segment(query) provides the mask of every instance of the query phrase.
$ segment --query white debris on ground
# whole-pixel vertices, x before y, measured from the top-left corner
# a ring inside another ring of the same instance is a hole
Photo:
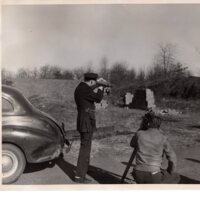
[[[183,112],[173,109],[166,108],[166,109],[152,108],[152,110],[156,113],[154,114],[163,115],[174,115],[175,116],[183,114],[181,113]]]
[[[108,107],[108,104],[107,100],[103,99],[100,103],[95,103],[95,106],[97,110],[102,109],[104,109]]]

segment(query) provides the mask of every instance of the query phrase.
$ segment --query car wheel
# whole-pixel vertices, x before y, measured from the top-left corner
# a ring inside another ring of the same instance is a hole
[[[23,153],[19,148],[14,145],[10,144],[3,144],[2,147],[2,174],[3,181],[2,179],[3,184],[6,184],[11,183],[17,180],[23,172],[25,168],[26,162],[25,157]]]

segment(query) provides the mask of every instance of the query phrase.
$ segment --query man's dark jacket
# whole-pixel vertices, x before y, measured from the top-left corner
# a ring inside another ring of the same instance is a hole
[[[80,132],[93,132],[96,128],[95,111],[95,107],[94,102],[98,103],[102,100],[103,96],[103,91],[99,90],[98,91],[97,93],[94,92],[92,88],[85,83],[83,82],[81,82],[77,87],[75,91],[74,96],[77,107],[78,112],[77,123],[77,130]]]

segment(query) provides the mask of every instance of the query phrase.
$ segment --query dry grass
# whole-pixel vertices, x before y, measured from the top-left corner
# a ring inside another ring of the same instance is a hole
[[[14,86],[20,90],[31,102],[33,105],[41,110],[50,114],[60,122],[64,122],[67,130],[72,130],[76,129],[76,117],[77,113],[75,104],[73,96],[75,87],[78,83],[77,81],[57,80],[35,80],[19,79],[14,81]],[[123,131],[135,131],[138,127],[139,122],[141,119],[141,117],[144,113],[144,111],[128,110],[122,108],[118,108],[111,106],[107,110],[103,109],[97,110],[96,118],[97,122],[97,127],[114,127],[114,131],[122,132]]]
[[[34,106],[48,113],[58,120],[59,123],[64,122],[65,124],[66,130],[76,130],[76,117],[77,113],[73,97],[74,89],[78,83],[77,81],[57,80],[14,80],[14,86],[17,87],[31,101]],[[95,151],[99,151],[104,143],[108,143],[118,152],[122,151],[127,151],[126,147],[129,143],[131,137],[131,133],[135,132],[138,128],[144,111],[139,110],[125,109],[109,105],[108,109],[104,110],[105,109],[98,110],[96,115],[98,131],[95,133],[94,138],[102,139],[94,142]],[[178,116],[169,116],[165,117],[162,126],[162,128],[169,137],[174,146],[184,146],[196,144],[200,142],[200,116],[197,107],[200,106],[199,102],[189,101],[171,100],[169,101],[165,100],[159,104],[162,108],[166,108],[168,106],[172,108],[183,110],[185,114]],[[109,142],[105,137],[110,135]],[[79,134],[72,131],[72,135]],[[77,147],[76,143],[75,147]]]
[[[169,99],[161,98],[163,99],[158,99],[156,100],[157,106],[158,106],[162,109],[168,108],[175,109],[182,112],[182,113],[195,112],[200,112],[200,103],[199,99],[195,100],[191,100],[177,99],[178,98],[173,99]]]

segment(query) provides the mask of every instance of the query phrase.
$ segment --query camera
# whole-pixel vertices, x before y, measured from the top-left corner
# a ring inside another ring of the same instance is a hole
[[[102,78],[99,78],[97,81],[96,87],[98,87],[102,86],[104,91],[104,94],[105,92],[108,96],[110,93],[111,87],[112,87],[109,83],[109,82]]]

